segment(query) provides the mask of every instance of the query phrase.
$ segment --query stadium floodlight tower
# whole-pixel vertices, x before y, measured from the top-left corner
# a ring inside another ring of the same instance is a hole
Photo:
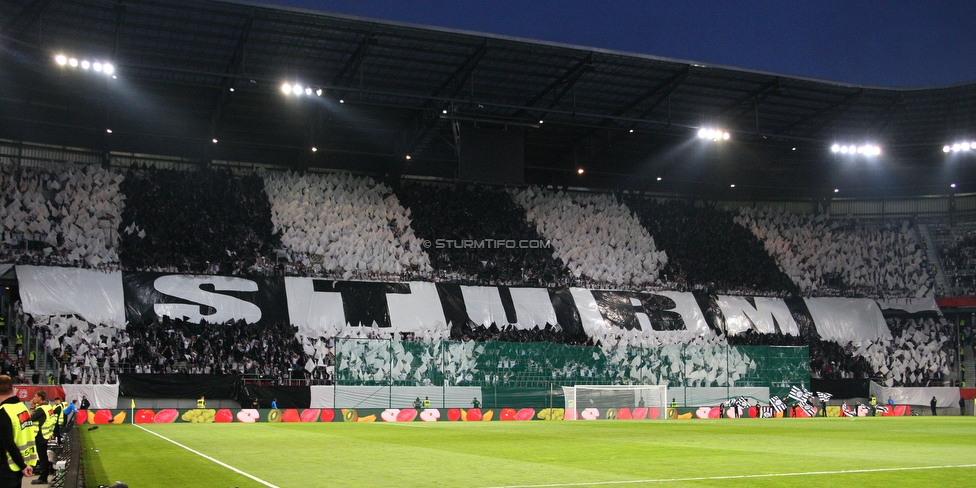
[[[667,419],[667,385],[577,385],[562,387],[565,396],[566,408],[564,419],[569,420],[626,419]]]

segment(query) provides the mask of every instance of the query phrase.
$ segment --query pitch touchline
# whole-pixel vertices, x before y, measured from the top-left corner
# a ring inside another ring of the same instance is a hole
[[[699,477],[657,479],[587,482],[522,485],[501,486],[488,488],[534,488],[590,486],[647,483],[664,483],[694,481],[702,481],[736,479],[768,478],[777,477],[806,476],[868,473],[895,471],[929,470],[936,469],[967,468],[976,467],[976,464],[965,464],[961,465],[950,465],[862,469],[784,473],[780,473]]]
[[[173,444],[200,456],[219,465],[242,475],[270,488],[279,488],[279,487],[254,476],[207,455],[159,434],[136,424],[133,424],[134,426]]]

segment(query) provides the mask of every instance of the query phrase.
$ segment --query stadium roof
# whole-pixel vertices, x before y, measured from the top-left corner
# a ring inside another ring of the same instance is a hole
[[[118,152],[172,155],[205,162],[213,159],[269,163],[300,169],[322,167],[383,173],[454,177],[465,130],[476,125],[523,132],[527,182],[632,189],[725,198],[830,197],[836,187],[845,195],[883,196],[947,192],[950,181],[961,191],[976,190],[976,157],[942,153],[943,145],[960,139],[976,141],[976,85],[899,89],[854,85],[641,55],[344,16],[254,3],[213,1],[1,0],[0,5],[0,138]],[[54,64],[55,54],[115,63],[117,79]],[[850,157],[830,153],[833,144],[878,144],[883,152],[879,158]],[[731,133],[729,142],[708,144],[695,137],[701,127],[719,127]],[[287,96],[280,90],[285,81],[324,90],[322,96]]]

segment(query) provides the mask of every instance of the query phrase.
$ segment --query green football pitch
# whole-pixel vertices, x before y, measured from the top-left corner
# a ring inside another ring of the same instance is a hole
[[[976,417],[888,417],[884,418],[766,419],[663,421],[448,422],[387,424],[383,423],[315,423],[195,424],[107,425],[91,432],[81,428],[87,484],[92,487],[123,480],[133,487],[321,487],[338,486],[507,487],[642,486],[881,486],[970,486],[976,477]]]

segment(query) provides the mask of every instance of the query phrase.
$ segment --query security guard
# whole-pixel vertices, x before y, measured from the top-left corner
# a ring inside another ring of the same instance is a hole
[[[59,397],[56,397],[52,405],[53,409],[52,413],[55,415],[56,421],[54,429],[54,436],[57,443],[60,444],[61,435],[64,430],[65,418],[64,412],[68,404]]]
[[[431,405],[431,403],[429,399],[429,397],[425,396],[425,399],[423,400],[423,404],[422,404],[424,409],[429,409]]]
[[[48,484],[48,477],[51,471],[51,464],[47,454],[49,441],[52,438],[57,419],[53,412],[53,406],[46,404],[46,392],[40,389],[35,395],[31,402],[34,408],[31,418],[35,426],[39,426],[35,438],[38,460],[36,473],[39,479],[31,480],[32,485]]]
[[[206,405],[204,396],[201,396],[197,401],[197,407],[195,408],[202,409],[206,408]]]
[[[37,453],[35,443],[35,429],[30,418],[30,413],[24,403],[14,395],[12,379],[6,375],[0,375],[0,451],[6,460],[7,468],[0,467],[0,488],[20,488],[24,476],[33,476],[33,467],[37,460]]]

